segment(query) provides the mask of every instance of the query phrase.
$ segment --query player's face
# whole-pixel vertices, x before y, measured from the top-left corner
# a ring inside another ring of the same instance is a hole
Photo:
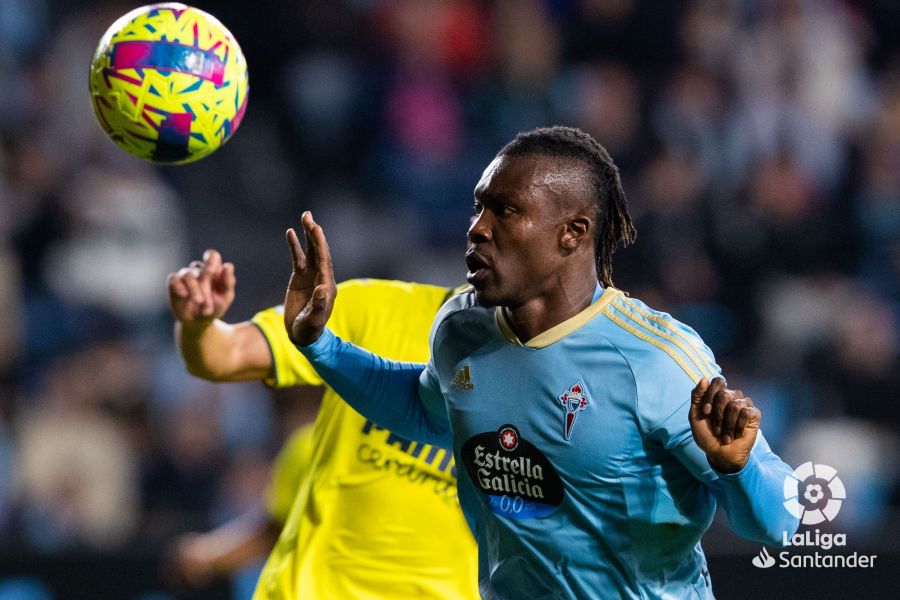
[[[488,165],[475,189],[475,217],[468,231],[469,248],[466,254],[467,280],[475,289],[478,302],[482,305],[516,307],[546,292],[548,288],[558,284],[555,274],[561,262],[559,237],[566,224],[562,215],[560,194],[565,188],[560,182],[565,173],[557,169],[558,162],[544,157],[498,157]]]

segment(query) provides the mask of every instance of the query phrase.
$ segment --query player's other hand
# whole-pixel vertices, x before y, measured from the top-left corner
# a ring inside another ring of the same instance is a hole
[[[701,379],[692,392],[689,419],[694,439],[697,444],[707,455],[708,461],[713,468],[722,473],[731,473],[739,471],[747,463],[760,426],[761,414],[749,397],[745,397],[742,392],[728,389],[723,378],[717,377],[711,383],[705,378]]]
[[[329,247],[322,228],[314,221],[310,211],[305,211],[302,216],[301,220],[307,244],[305,253],[297,234],[293,228],[287,230],[286,239],[292,255],[293,269],[284,301],[284,314],[285,326],[292,342],[300,346],[308,346],[320,337],[331,314],[337,293]]]
[[[223,263],[220,253],[211,249],[204,252],[202,261],[192,261],[188,266],[168,275],[167,281],[169,306],[174,318],[184,324],[206,323],[223,316],[234,300],[236,281],[233,263]]]

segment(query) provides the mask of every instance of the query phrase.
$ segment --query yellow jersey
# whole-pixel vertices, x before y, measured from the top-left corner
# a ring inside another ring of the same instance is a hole
[[[283,530],[261,574],[254,599],[343,599],[477,599],[477,547],[457,501],[456,470],[451,451],[406,440],[372,424],[327,388],[312,432],[313,454]],[[428,338],[432,319],[453,290],[435,286],[369,279],[341,283],[329,326],[338,336],[393,360],[426,362],[430,354]],[[322,380],[287,338],[280,306],[257,313],[253,319],[268,341],[274,364],[273,386],[322,385]]]
[[[270,483],[266,493],[265,501],[267,513],[272,520],[282,525],[286,522],[300,486],[308,473],[314,446],[312,424],[306,424],[295,429],[283,446],[273,463]]]

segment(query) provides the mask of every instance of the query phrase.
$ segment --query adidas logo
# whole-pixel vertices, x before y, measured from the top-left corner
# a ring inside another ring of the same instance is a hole
[[[474,389],[474,386],[471,380],[470,369],[467,365],[455,373],[452,384],[454,388],[466,391],[470,391]]]

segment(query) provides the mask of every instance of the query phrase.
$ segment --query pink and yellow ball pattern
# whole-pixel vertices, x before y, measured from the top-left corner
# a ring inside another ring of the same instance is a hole
[[[195,161],[213,152],[228,140],[238,128],[246,110],[249,85],[247,64],[237,41],[217,19],[200,10],[179,3],[160,3],[135,9],[117,20],[104,34],[93,57],[90,72],[90,89],[94,111],[102,128],[119,147],[140,158],[158,163],[181,164]]]

